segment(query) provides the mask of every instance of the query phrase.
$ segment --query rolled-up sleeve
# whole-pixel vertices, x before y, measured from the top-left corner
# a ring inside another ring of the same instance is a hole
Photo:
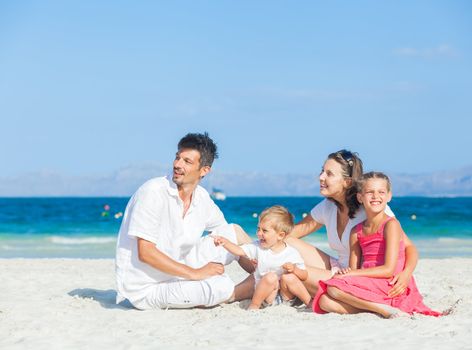
[[[205,230],[209,232],[211,232],[223,226],[227,225],[227,221],[226,221],[222,212],[217,205],[213,202],[212,201],[209,207],[209,216],[207,221],[206,224]]]
[[[128,235],[141,238],[157,244],[159,234],[160,220],[160,216],[163,212],[163,208],[164,204],[158,193],[145,188],[140,188],[133,197],[131,209],[129,214],[130,216]]]

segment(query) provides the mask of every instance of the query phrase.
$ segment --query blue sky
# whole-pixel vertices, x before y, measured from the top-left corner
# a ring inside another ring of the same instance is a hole
[[[221,158],[214,167],[226,171],[262,171],[270,173],[317,173],[328,153],[345,147],[359,153],[368,169],[400,173],[421,173],[462,168],[471,164],[472,136],[472,3],[468,1],[292,1],[45,1],[0,2],[0,96],[2,176],[14,177],[28,172],[47,171],[77,175],[103,175],[124,166],[149,162],[167,164],[172,161],[178,139],[189,131],[208,131],[219,145]]]

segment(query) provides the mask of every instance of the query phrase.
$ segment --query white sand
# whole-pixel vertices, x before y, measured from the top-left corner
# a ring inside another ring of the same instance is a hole
[[[425,303],[436,310],[444,310],[460,300],[451,315],[439,318],[423,316],[385,320],[371,314],[342,316],[333,314],[319,315],[284,306],[278,306],[255,312],[248,312],[243,309],[245,302],[215,307],[211,309],[138,311],[132,308],[114,305],[114,264],[112,260],[44,259],[0,259],[0,348],[39,349],[85,348],[94,349],[155,349],[159,348],[172,349],[194,348],[217,349],[243,349],[254,346],[258,349],[284,348],[301,349],[305,348],[356,349],[445,349],[472,349],[472,259],[454,259],[442,260],[421,260],[416,272],[417,283],[425,298]],[[247,275],[235,264],[226,269],[235,282],[241,280]]]

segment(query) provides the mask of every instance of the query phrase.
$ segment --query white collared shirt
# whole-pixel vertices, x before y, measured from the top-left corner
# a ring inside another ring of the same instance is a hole
[[[116,255],[116,270],[118,297],[117,301],[127,298],[131,301],[143,298],[148,287],[164,281],[176,279],[176,277],[164,273],[139,260],[137,246],[137,237],[153,242],[159,250],[178,262],[185,263],[185,257],[199,241],[204,231],[212,231],[227,224],[221,211],[216,205],[203,187],[197,186],[194,191],[189,209],[183,218],[184,206],[175,184],[166,177],[152,178],[142,185],[132,197],[128,203],[119,232]]]

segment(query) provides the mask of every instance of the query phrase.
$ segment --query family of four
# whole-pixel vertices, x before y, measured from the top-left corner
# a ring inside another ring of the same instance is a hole
[[[249,310],[280,303],[288,304],[303,303],[317,313],[333,312],[343,314],[373,312],[387,318],[416,313],[440,315],[424,305],[412,275],[418,260],[417,250],[404,232],[387,204],[391,198],[390,181],[385,174],[374,172],[363,174],[362,162],[356,154],[344,150],[330,154],[324,164],[319,177],[321,195],[325,197],[301,222],[294,224],[293,217],[283,206],[274,206],[263,211],[259,216],[257,231],[258,241],[253,242],[240,226],[227,223],[222,213],[199,183],[210,171],[214,160],[218,157],[216,145],[207,134],[190,134],[183,137],[178,144],[171,176],[152,179],[143,184],[131,198],[125,212],[117,241],[116,262],[117,302],[127,299],[137,309],[208,307],[223,303],[251,298]],[[337,252],[338,258],[332,257],[300,239],[322,227],[326,227],[330,247]],[[236,260],[250,275],[237,286],[224,272],[224,266]]]

